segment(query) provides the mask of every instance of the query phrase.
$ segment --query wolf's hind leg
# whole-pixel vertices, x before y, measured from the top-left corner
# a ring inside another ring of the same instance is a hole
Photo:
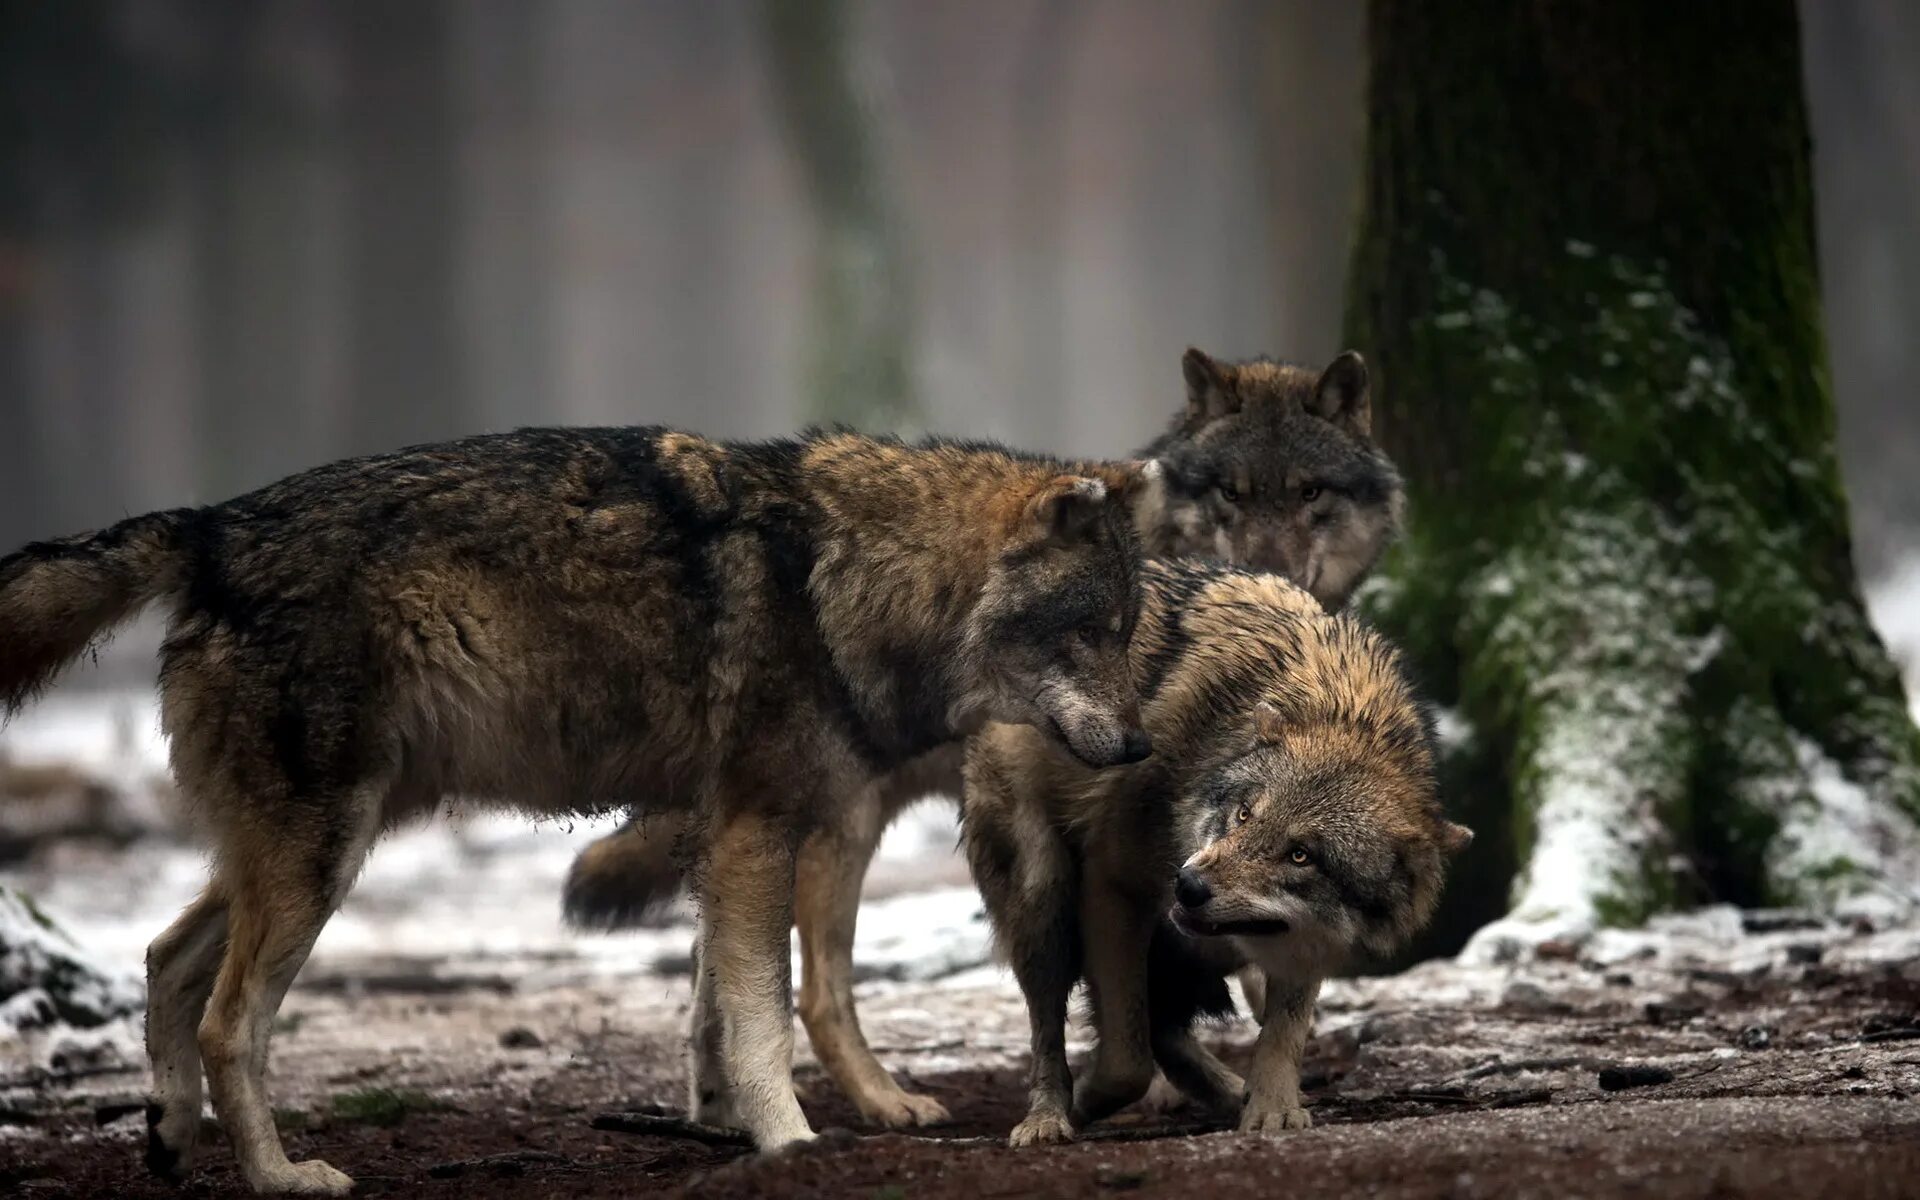
[[[1171,1085],[1192,1101],[1216,1112],[1237,1116],[1244,1102],[1245,1081],[1197,1041],[1191,1030],[1155,1031],[1153,1038],[1153,1057]]]
[[[862,885],[887,816],[878,791],[871,786],[843,810],[839,821],[814,833],[802,846],[796,866],[795,915],[803,967],[797,1007],[821,1064],[868,1121],[889,1127],[933,1124],[948,1119],[947,1111],[936,1099],[904,1091],[873,1054],[859,1026],[853,998],[853,945]]]
[[[220,858],[221,881],[229,904],[226,950],[198,1036],[217,1115],[232,1143],[242,1176],[255,1192],[339,1196],[352,1189],[351,1178],[322,1161],[290,1162],[274,1125],[265,1082],[271,1023],[293,979],[358,870],[379,826],[382,795],[369,793],[332,805],[303,805],[270,830],[251,829],[225,839]]]
[[[156,1176],[177,1181],[191,1166],[202,1120],[202,1069],[197,1033],[220,964],[227,928],[227,905],[215,882],[190,904],[166,931],[152,942],[147,953],[148,1002],[146,1040],[154,1087],[147,1111],[148,1132],[147,1165]]]
[[[726,821],[712,836],[701,882],[701,944],[698,960],[702,986],[710,987],[731,1113],[763,1152],[814,1138],[794,1093],[792,1071],[791,959],[787,944],[793,916],[794,852],[785,830],[774,822],[752,815],[738,815]]]

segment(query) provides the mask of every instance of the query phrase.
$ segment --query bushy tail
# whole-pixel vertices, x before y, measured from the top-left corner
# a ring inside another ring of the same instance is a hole
[[[678,843],[686,824],[677,814],[659,814],[632,821],[588,846],[576,859],[563,886],[563,915],[573,927],[611,930],[641,926],[678,895],[681,883]]]
[[[99,532],[31,545],[0,560],[0,719],[10,718],[88,646],[154,599],[182,589],[186,578],[185,534],[194,510],[180,509],[132,518]]]

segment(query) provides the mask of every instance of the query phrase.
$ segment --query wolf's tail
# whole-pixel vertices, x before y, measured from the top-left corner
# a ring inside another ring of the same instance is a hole
[[[592,843],[576,859],[563,886],[563,915],[573,927],[614,930],[639,926],[677,896],[682,882],[678,846],[686,826],[680,814],[663,813],[632,821]]]
[[[177,509],[131,518],[102,531],[31,545],[0,560],[0,721],[12,716],[65,666],[91,644],[153,599],[181,590],[185,586],[188,559],[184,542],[196,511]]]

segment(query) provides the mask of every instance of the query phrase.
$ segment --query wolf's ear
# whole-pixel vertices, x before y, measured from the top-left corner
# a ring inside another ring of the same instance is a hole
[[[1287,723],[1281,711],[1269,702],[1264,700],[1255,705],[1254,712],[1254,732],[1256,740],[1263,743],[1276,743],[1282,740],[1286,732]]]
[[[1035,492],[1026,506],[1026,520],[1031,531],[1041,539],[1063,545],[1080,541],[1101,521],[1109,500],[1109,488],[1101,480],[1085,476],[1059,475],[1050,480]]]
[[[1195,425],[1238,412],[1242,403],[1234,389],[1230,370],[1197,348],[1189,347],[1182,358],[1183,373],[1188,390],[1187,417],[1189,425]]]
[[[1370,403],[1368,370],[1362,357],[1355,351],[1346,351],[1335,358],[1321,373],[1307,407],[1308,412],[1345,428],[1363,438],[1370,437]]]
[[[1440,824],[1439,842],[1442,850],[1449,856],[1457,855],[1469,847],[1475,836],[1472,830],[1462,825],[1443,820]]]

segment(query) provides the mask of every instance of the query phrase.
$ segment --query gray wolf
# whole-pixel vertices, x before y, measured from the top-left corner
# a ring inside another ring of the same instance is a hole
[[[1275,1132],[1308,1124],[1298,1091],[1298,1066],[1321,981],[1356,953],[1389,954],[1431,919],[1448,861],[1472,836],[1444,818],[1436,798],[1431,727],[1391,645],[1352,617],[1331,614],[1284,580],[1186,561],[1149,561],[1144,569],[1142,608],[1130,654],[1155,758],[1101,775],[1086,770],[1014,726],[991,726],[969,741],[962,820],[965,846],[997,937],[1028,1001],[1034,1043],[1029,1114],[1012,1133],[1013,1146],[1068,1140],[1076,1128],[1144,1096],[1157,1064],[1175,1085],[1209,1106],[1238,1113],[1241,1130]],[[1250,1081],[1242,1082],[1192,1038],[1192,1019],[1226,1005],[1224,975],[1251,963],[1266,977],[1263,1020]],[[1099,1038],[1090,1069],[1073,1086],[1064,1054],[1068,993],[1084,974]]]
[[[225,504],[139,516],[97,533],[36,544],[0,560],[0,702],[9,716],[95,638],[151,600],[171,608],[160,683],[174,775],[214,842],[209,887],[149,949],[150,1166],[171,1176],[188,1166],[200,1124],[202,1068],[245,1179],[256,1191],[343,1194],[352,1181],[323,1161],[289,1162],[275,1130],[264,1083],[271,1020],[298,969],[381,833],[456,796],[544,813],[663,812],[689,831],[703,911],[696,1079],[764,1149],[813,1137],[791,1089],[788,937],[795,848],[829,812],[920,755],[991,721],[1031,722],[1092,768],[1136,761],[1149,753],[1124,652],[1138,606],[1138,555],[1129,508],[1141,474],[1128,466],[1073,464],[951,441],[915,445],[836,432],[755,444],[723,444],[668,430],[522,430],[317,467]]]
[[[1190,348],[1182,360],[1187,397],[1162,434],[1141,452],[1149,474],[1132,511],[1145,553],[1219,558],[1278,572],[1302,584],[1328,609],[1340,608],[1386,547],[1400,522],[1402,485],[1392,464],[1371,438],[1368,370],[1359,355],[1345,352],[1319,371],[1265,359],[1227,363]],[[902,810],[930,794],[959,795],[962,749],[951,745],[933,750],[833,811],[842,823],[822,826],[800,851],[796,911],[803,968],[798,1008],[821,1063],[869,1121],[890,1127],[936,1123],[948,1115],[938,1101],[902,1089],[871,1053],[858,1024],[852,996],[852,949],[862,879],[882,832]],[[562,902],[570,919],[581,925],[615,928],[637,923],[679,888],[682,831],[672,820],[650,817],[606,836],[584,851],[569,874]],[[693,1109],[711,1121],[725,1113],[696,1095]]]

